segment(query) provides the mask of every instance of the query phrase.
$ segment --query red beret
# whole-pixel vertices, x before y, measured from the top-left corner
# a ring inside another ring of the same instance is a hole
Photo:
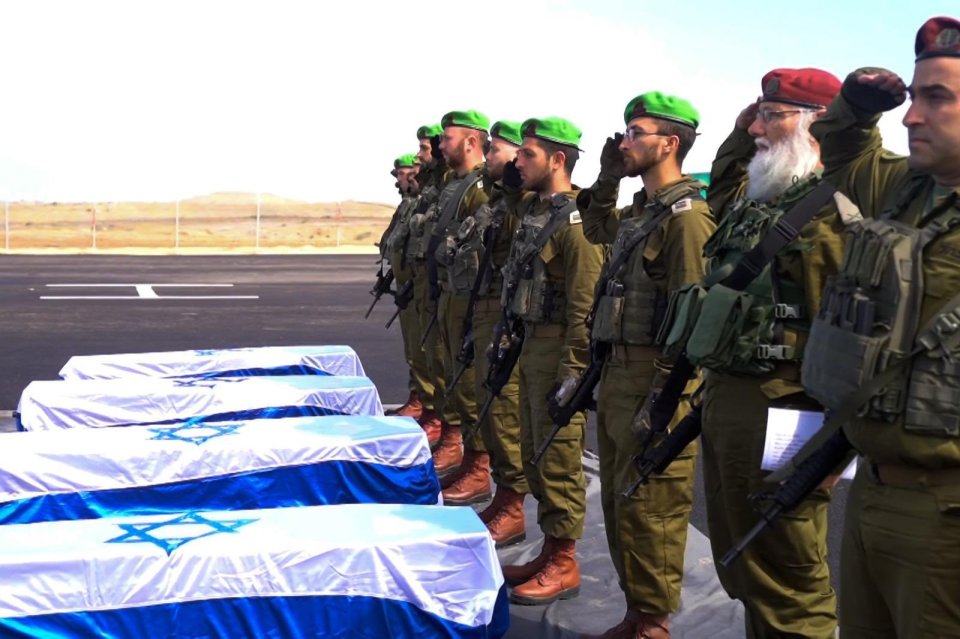
[[[948,17],[935,17],[926,21],[917,32],[915,47],[916,61],[934,57],[960,57],[960,20]]]
[[[811,108],[819,108],[828,106],[833,99],[839,93],[841,86],[840,80],[833,75],[823,70],[812,68],[790,69],[783,68],[772,70],[763,77],[761,102],[767,101],[780,102]]]

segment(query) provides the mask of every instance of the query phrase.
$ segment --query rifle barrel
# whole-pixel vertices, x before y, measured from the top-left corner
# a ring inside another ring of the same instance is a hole
[[[397,309],[386,323],[385,326],[386,329],[389,329],[394,321],[396,320],[400,313],[402,309],[398,307]]]
[[[437,313],[435,312],[432,316],[421,338],[419,346],[423,348],[433,328],[437,321]]]
[[[380,295],[375,295],[374,299],[372,302],[365,315],[364,314],[364,319],[367,319],[370,315],[373,309],[379,300],[380,299]]]
[[[530,463],[534,465],[537,465],[544,454],[563,426],[560,424],[554,424],[553,428],[548,437],[543,440],[531,458]]]

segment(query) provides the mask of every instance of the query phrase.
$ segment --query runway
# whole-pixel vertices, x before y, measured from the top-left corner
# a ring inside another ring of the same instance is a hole
[[[369,376],[375,381],[384,403],[400,402],[406,397],[406,375],[398,322],[388,332],[383,326],[395,309],[390,298],[384,297],[367,320],[362,317],[372,298],[368,292],[376,274],[375,255],[169,256],[48,256],[0,255],[0,410],[14,410],[23,387],[33,380],[58,379],[58,372],[71,355],[279,345],[348,344],[357,351]],[[848,487],[840,485],[830,510],[830,562],[836,584],[842,514]],[[543,626],[540,609],[517,611],[515,627],[508,636],[548,636],[529,633]],[[699,475],[692,526],[707,535],[701,481]],[[722,636],[740,637],[741,625],[731,625],[729,609],[723,608]],[[548,607],[564,618],[563,607],[574,617],[577,599]],[[615,575],[590,575],[600,582],[614,578],[605,587],[615,596]],[[588,449],[595,450],[596,438],[592,420],[588,425]],[[575,636],[560,630],[549,636]],[[716,605],[732,606],[721,597]],[[611,602],[623,612],[620,600]]]

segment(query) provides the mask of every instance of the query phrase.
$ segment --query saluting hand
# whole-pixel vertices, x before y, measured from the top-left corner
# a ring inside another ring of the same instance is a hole
[[[843,84],[842,93],[849,103],[868,113],[880,113],[894,109],[905,101],[907,96],[906,86],[902,78],[892,71],[880,68],[862,68],[848,75]]]
[[[759,99],[753,102],[741,111],[736,120],[735,127],[738,129],[747,130],[753,123],[757,115],[759,107]]]
[[[515,160],[511,160],[505,163],[501,180],[503,185],[506,187],[514,189],[522,189],[522,176],[516,166]]]
[[[622,153],[619,148],[624,138],[623,133],[617,133],[612,137],[608,137],[601,152],[600,161],[600,172],[602,176],[618,180],[622,179],[626,173],[626,169]]]

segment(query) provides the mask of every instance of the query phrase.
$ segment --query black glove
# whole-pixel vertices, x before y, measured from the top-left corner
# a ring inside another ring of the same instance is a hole
[[[441,169],[445,167],[445,160],[440,149],[440,136],[434,136],[430,138],[432,158],[436,166]]]
[[[518,190],[522,188],[522,177],[518,169],[517,169],[515,160],[511,160],[504,165],[503,170],[503,174],[501,180],[504,187]]]
[[[560,383],[556,382],[550,389],[546,395],[546,401],[548,413],[552,420],[556,421],[556,414],[560,408],[557,399],[557,393],[560,388]]]
[[[887,69],[866,67],[858,69],[847,76],[841,88],[841,93],[848,102],[864,112],[873,114],[880,113],[894,109],[904,102],[906,98],[906,88],[901,78]],[[879,86],[875,84],[865,84],[859,80],[862,75],[878,75],[883,77],[878,80]]]
[[[616,133],[612,138],[608,138],[601,152],[600,161],[600,176],[619,181],[626,175],[626,169],[623,156],[619,148],[624,138],[623,133]]]

